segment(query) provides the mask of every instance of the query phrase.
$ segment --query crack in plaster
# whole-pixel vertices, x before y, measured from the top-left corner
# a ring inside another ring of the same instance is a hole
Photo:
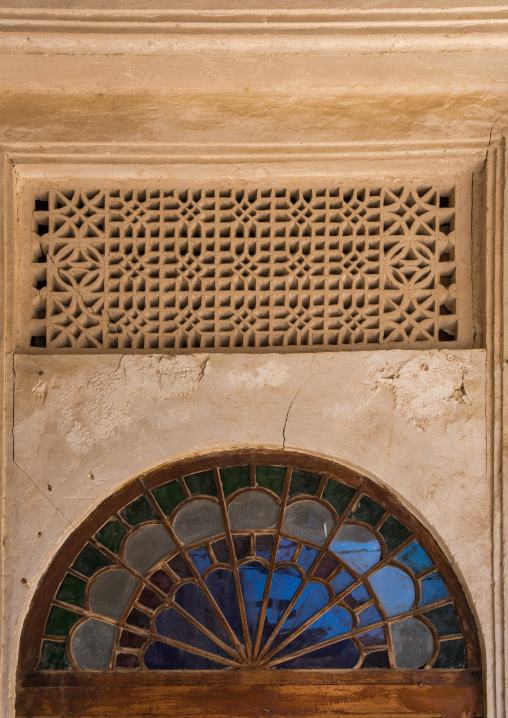
[[[312,369],[316,357],[315,353],[311,361],[309,368],[310,376],[308,376],[298,389],[291,401],[287,410],[282,432],[282,448],[285,449],[286,439],[286,429],[289,417],[289,415],[293,405],[301,391],[306,385],[314,375]]]
[[[375,371],[371,377],[375,385],[371,392],[375,395],[383,384],[390,387],[395,401],[395,409],[407,418],[410,425],[420,433],[426,433],[432,421],[437,420],[446,414],[449,419],[449,411],[453,406],[471,402],[465,387],[465,378],[471,366],[470,359],[465,359],[446,352],[436,351],[425,357],[415,357],[401,364],[397,369],[388,365],[383,369]]]

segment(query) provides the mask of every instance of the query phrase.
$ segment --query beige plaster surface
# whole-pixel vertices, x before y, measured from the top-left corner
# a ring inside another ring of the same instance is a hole
[[[283,447],[325,456],[356,468],[384,484],[435,534],[462,580],[484,635],[490,624],[490,555],[485,446],[485,351],[399,351],[354,353],[287,354],[102,355],[86,356],[16,355],[14,361],[14,473],[8,489],[7,603],[11,609],[6,627],[7,653],[15,657],[21,624],[40,576],[66,535],[103,499],[135,475],[161,463],[202,452],[248,446]]]

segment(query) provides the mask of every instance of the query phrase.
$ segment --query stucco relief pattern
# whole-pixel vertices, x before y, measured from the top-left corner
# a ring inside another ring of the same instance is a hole
[[[424,346],[457,340],[458,330],[456,285],[454,188],[401,186],[309,189],[168,189],[52,190],[37,194],[34,207],[33,303],[31,345],[56,349],[240,349],[244,348],[374,346],[391,344]]]

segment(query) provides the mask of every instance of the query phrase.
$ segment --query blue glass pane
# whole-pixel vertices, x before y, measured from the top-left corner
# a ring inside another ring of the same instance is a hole
[[[423,570],[432,566],[433,562],[426,553],[418,542],[413,542],[400,553],[396,557],[396,559],[411,569],[414,573],[418,573]]]
[[[294,568],[287,566],[276,568],[273,575],[263,631],[263,639],[267,640],[284,612],[288,606],[295,593],[302,583],[302,579],[298,571]]]
[[[317,650],[290,660],[277,664],[274,668],[287,669],[340,669],[353,668],[357,663],[359,656],[359,652],[355,644],[350,640],[346,640]]]
[[[232,572],[224,568],[218,568],[208,574],[205,583],[222,612],[230,627],[241,642],[243,642],[243,631],[238,602],[234,578]]]
[[[292,633],[294,629],[300,626],[321,609],[328,604],[330,600],[329,595],[325,587],[320,584],[311,581],[307,585],[293,607],[284,623],[275,642],[279,643]]]
[[[343,634],[352,629],[353,625],[353,617],[344,607],[334,606],[319,618],[310,626],[292,641],[281,651],[281,655],[286,655],[293,652],[316,644]]]
[[[144,656],[145,665],[148,669],[155,670],[200,670],[223,669],[228,667],[220,663],[216,663],[208,659],[201,656],[192,654],[161,642],[155,641],[148,647]]]
[[[419,606],[424,606],[443,599],[449,596],[448,591],[439,573],[435,572],[420,579],[421,591],[421,596]]]
[[[366,588],[363,584],[361,584],[344,598],[344,602],[352,608],[355,608],[360,605],[371,599],[371,597]]]
[[[200,574],[207,568],[211,566],[211,562],[205,547],[198,548],[200,549],[195,549],[189,552],[189,555]]]
[[[253,642],[255,639],[260,611],[268,573],[268,569],[258,562],[250,562],[240,567],[239,572],[241,585],[250,636]]]
[[[231,642],[220,622],[201,589],[197,584],[191,583],[185,583],[176,590],[174,598],[175,603],[180,606],[185,610],[202,625],[204,626],[226,644]],[[162,634],[170,637],[167,633]]]
[[[358,638],[362,644],[367,647],[380,646],[386,643],[385,633],[383,628],[377,628],[362,634],[358,636]]]
[[[161,635],[189,645],[224,657],[229,656],[211,640],[207,638],[204,634],[173,609],[168,609],[163,611],[156,617],[155,627],[157,632]]]
[[[299,565],[306,571],[308,570],[314,561],[319,552],[315,549],[311,548],[307,546],[303,546],[300,553],[298,560]]]
[[[359,615],[359,625],[360,627],[369,625],[377,622],[382,620],[382,618],[375,606],[372,605],[363,610]]]
[[[330,584],[336,594],[340,593],[346,588],[351,585],[354,581],[353,577],[345,571],[343,570],[332,580]]]
[[[409,610],[412,608],[415,597],[415,589],[413,581],[410,576],[400,569],[390,566],[384,566],[369,577],[370,584],[376,593],[387,615],[391,617]]]
[[[297,544],[289,539],[281,538],[279,542],[279,545],[276,559],[277,562],[284,561],[289,561],[292,557]]]
[[[331,544],[331,549],[336,553],[350,566],[359,573],[363,573],[373,566],[379,561],[381,554],[381,548],[379,542],[373,533],[368,529],[364,527],[356,525],[344,525],[339,531],[336,537]]]
[[[265,535],[261,534],[256,536],[256,554],[261,557],[267,559],[265,560],[270,560],[272,551],[274,537],[271,535]]]

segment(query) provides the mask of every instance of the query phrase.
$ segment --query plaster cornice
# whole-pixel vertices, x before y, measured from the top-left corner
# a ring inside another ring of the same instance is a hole
[[[326,53],[331,52],[356,52],[367,54],[390,51],[395,52],[487,50],[503,50],[508,48],[508,5],[495,7],[354,9],[350,10],[311,9],[159,10],[134,11],[130,10],[34,9],[0,8],[0,51],[33,54],[48,54],[48,47],[52,54],[117,54],[125,51],[134,54],[160,55],[199,50],[214,52]]]

